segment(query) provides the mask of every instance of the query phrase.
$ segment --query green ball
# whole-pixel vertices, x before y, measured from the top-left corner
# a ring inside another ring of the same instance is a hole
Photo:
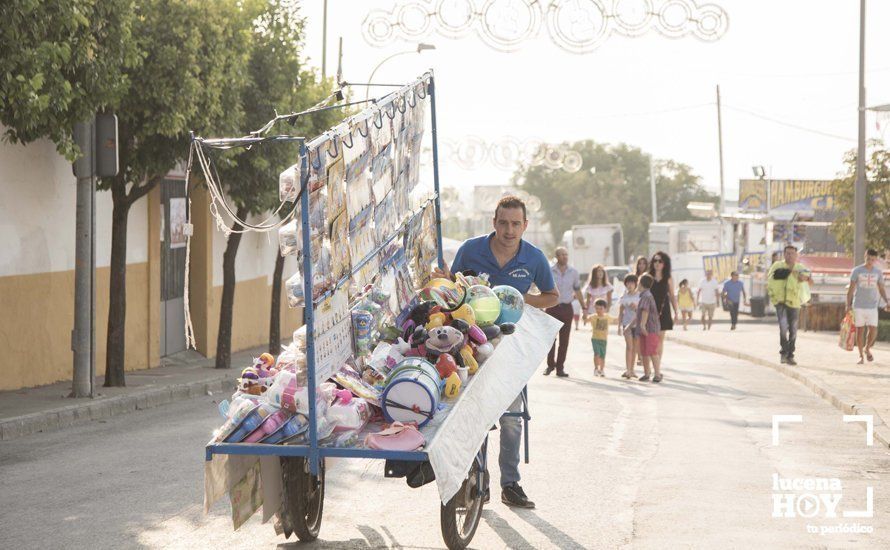
[[[468,291],[468,303],[474,311],[477,325],[481,327],[489,326],[495,323],[501,312],[501,303],[498,297],[489,287],[481,285],[473,285]]]

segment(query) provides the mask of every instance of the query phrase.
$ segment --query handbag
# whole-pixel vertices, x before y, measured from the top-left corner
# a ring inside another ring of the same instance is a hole
[[[393,423],[387,428],[376,433],[372,433],[367,435],[364,442],[365,447],[372,449],[399,451],[414,451],[426,444],[424,437],[414,424],[406,424],[397,421]]]
[[[856,328],[855,326],[853,312],[849,310],[842,321],[840,328],[839,341],[839,347],[847,351],[851,351],[854,349],[856,340]]]

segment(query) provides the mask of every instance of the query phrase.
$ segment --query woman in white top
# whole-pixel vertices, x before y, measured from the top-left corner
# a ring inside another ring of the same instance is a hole
[[[597,299],[604,299],[607,303],[607,311],[611,309],[613,288],[609,283],[606,271],[602,264],[596,264],[591,270],[587,286],[585,287],[586,295],[585,314],[594,314],[594,305]]]

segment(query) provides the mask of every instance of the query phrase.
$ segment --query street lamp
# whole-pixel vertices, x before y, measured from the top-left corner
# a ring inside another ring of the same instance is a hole
[[[385,58],[377,64],[371,73],[366,86],[366,101],[369,97],[369,92],[370,86],[373,82],[374,76],[379,68],[386,62],[398,56],[415,53],[419,54],[426,50],[434,50],[436,49],[435,45],[426,43],[418,43],[416,49],[408,50],[397,52]]]

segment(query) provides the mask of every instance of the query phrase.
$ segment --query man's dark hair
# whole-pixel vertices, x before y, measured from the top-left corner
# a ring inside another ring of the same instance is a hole
[[[736,271],[732,271],[730,275],[732,278],[732,276],[736,276],[740,274]]]
[[[594,303],[595,306],[601,306],[605,308],[608,305],[606,300],[602,299],[597,299]]]
[[[789,244],[788,244],[784,247],[783,251],[785,250],[792,249],[796,251],[798,251],[798,249],[796,246]]]
[[[625,284],[631,283],[636,283],[638,282],[638,278],[635,274],[631,273],[629,273],[624,277],[623,282]]]
[[[654,277],[647,273],[641,276],[639,280],[640,286],[645,289],[651,289],[654,283]]]
[[[878,256],[878,252],[874,249],[870,248],[866,250],[866,255],[869,256],[877,257]]]
[[[520,198],[514,195],[507,195],[500,199],[497,204],[494,217],[497,219],[499,208],[521,208],[523,212],[523,220],[527,220],[527,210],[524,201]]]

